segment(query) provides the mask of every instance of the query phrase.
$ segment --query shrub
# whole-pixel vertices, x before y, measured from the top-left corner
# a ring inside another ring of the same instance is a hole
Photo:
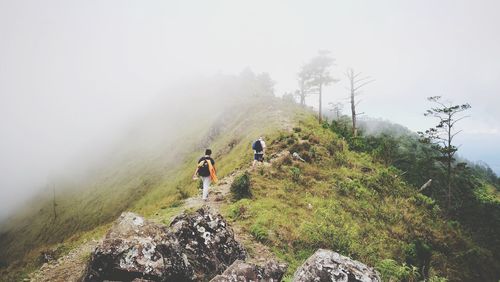
[[[296,139],[292,136],[290,136],[286,141],[287,145],[293,145],[296,141]]]
[[[421,274],[425,277],[429,276],[428,270],[430,269],[430,264],[431,260],[432,250],[431,246],[427,243],[419,239],[417,239],[405,248],[406,262],[410,265],[414,265],[423,270]]]
[[[361,137],[353,137],[352,139],[348,139],[349,141],[350,149],[351,149],[358,152],[363,152],[368,151],[368,146],[365,139]]]
[[[252,196],[250,184],[250,178],[249,174],[246,172],[241,175],[235,178],[235,179],[231,185],[230,190],[233,200],[237,200],[245,198],[251,198]]]
[[[350,195],[351,195],[358,199],[365,198],[369,197],[371,192],[365,188],[361,182],[357,179],[353,180],[351,180],[343,182],[338,180],[337,185],[340,194],[345,196]]]

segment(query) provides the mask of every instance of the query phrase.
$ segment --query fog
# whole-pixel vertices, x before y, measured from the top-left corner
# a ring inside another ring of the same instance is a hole
[[[368,116],[387,119],[415,130],[421,130],[433,125],[433,121],[424,119],[422,113],[430,106],[424,98],[440,94],[457,103],[469,102],[472,106],[469,119],[464,120],[461,153],[472,160],[484,160],[500,173],[500,125],[500,112],[495,109],[500,103],[500,39],[498,35],[500,1],[247,1],[17,1],[0,0],[0,218],[19,205],[38,189],[46,185],[50,175],[64,173],[64,168],[76,160],[85,163],[83,156],[99,157],[99,150],[112,147],[121,134],[146,113],[160,100],[170,99],[175,108],[173,85],[194,76],[210,76],[218,74],[236,74],[249,67],[256,72],[268,72],[276,82],[276,95],[297,89],[296,74],[300,66],[322,49],[330,50],[337,61],[333,72],[339,79],[348,66],[377,80],[365,88],[359,108]],[[325,100],[330,101],[346,101],[345,79],[325,90]],[[316,106],[312,98],[309,105]]]

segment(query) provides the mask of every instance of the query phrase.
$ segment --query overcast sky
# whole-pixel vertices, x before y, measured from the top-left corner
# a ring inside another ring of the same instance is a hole
[[[329,49],[338,62],[333,72],[340,78],[347,67],[352,67],[377,80],[366,88],[359,108],[369,116],[384,118],[404,125],[413,130],[422,130],[434,124],[421,116],[429,105],[424,98],[440,94],[457,103],[469,102],[472,106],[471,117],[463,122],[462,154],[473,160],[485,160],[500,173],[500,110],[500,1],[233,1],[96,1],[47,1],[0,0],[0,198],[5,200],[23,196],[37,183],[43,183],[50,172],[63,166],[95,143],[104,142],[139,115],[160,95],[169,95],[166,90],[172,82],[193,74],[239,73],[247,65],[256,72],[269,72],[276,81],[277,94],[296,89],[297,70],[321,49]],[[326,89],[326,101],[343,101],[346,95],[343,81]]]

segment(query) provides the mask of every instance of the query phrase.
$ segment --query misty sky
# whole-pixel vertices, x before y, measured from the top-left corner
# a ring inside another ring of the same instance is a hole
[[[339,79],[348,66],[377,80],[366,88],[359,109],[369,116],[383,118],[402,124],[413,130],[421,130],[433,125],[421,115],[429,105],[425,98],[440,94],[457,103],[469,102],[472,106],[471,117],[462,123],[463,128],[461,153],[472,160],[485,160],[500,174],[500,113],[497,109],[500,104],[500,1],[219,1],[46,1],[0,0],[0,207],[0,214],[15,205],[35,188],[47,182],[47,175],[62,168],[68,163],[97,144],[111,142],[114,136],[149,108],[159,96],[168,96],[168,85],[192,75],[237,74],[247,66],[256,72],[269,72],[276,82],[276,94],[295,90],[297,70],[321,49],[329,49],[338,62],[333,72]],[[326,101],[346,101],[345,79],[326,89]]]

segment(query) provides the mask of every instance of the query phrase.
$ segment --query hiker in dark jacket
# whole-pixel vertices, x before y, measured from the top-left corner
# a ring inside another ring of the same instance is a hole
[[[198,164],[193,176],[193,180],[199,179],[196,176],[200,176],[203,184],[203,188],[202,199],[207,202],[208,198],[208,190],[212,181],[212,178],[216,182],[215,169],[215,162],[210,156],[212,152],[210,149],[207,149],[204,156],[199,159]]]
[[[263,162],[264,158],[265,149],[266,147],[263,137],[259,137],[259,139],[254,142],[252,146],[252,148],[254,151],[254,160],[252,166],[253,168],[257,162]]]

